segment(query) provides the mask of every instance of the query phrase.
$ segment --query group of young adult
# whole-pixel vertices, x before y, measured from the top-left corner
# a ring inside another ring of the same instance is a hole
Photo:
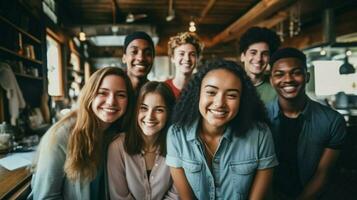
[[[253,27],[243,34],[240,41],[242,67],[233,61],[216,59],[196,68],[203,47],[198,37],[192,33],[181,33],[169,39],[169,54],[175,67],[175,77],[165,82],[148,81],[147,76],[151,69],[155,54],[154,45],[150,37],[145,32],[134,32],[125,38],[123,61],[127,67],[126,71],[113,67],[102,68],[93,74],[81,91],[77,109],[56,123],[42,138],[35,163],[30,199],[217,199],[316,199],[323,193],[344,141],[345,133],[345,122],[337,112],[310,99],[305,92],[305,86],[309,79],[305,54],[294,48],[284,48],[277,50],[280,44],[279,39],[274,32],[264,28]]]

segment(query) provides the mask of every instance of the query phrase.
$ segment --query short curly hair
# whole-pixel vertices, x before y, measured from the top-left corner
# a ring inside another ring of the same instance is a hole
[[[271,55],[278,49],[281,44],[281,42],[279,36],[273,31],[267,28],[257,27],[250,27],[241,37],[239,43],[240,53],[244,53],[248,50],[249,46],[255,43],[264,42],[268,44],[269,48],[269,54]]]
[[[168,44],[168,55],[171,56],[173,55],[174,51],[175,48],[181,45],[186,44],[188,43],[193,45],[195,47],[198,57],[202,52],[203,48],[203,44],[200,39],[195,33],[187,32],[181,32],[183,33],[179,33],[175,36],[170,37]]]
[[[268,124],[267,112],[263,103],[260,99],[250,79],[243,68],[234,62],[221,59],[214,59],[206,62],[204,66],[200,67],[198,72],[193,76],[187,86],[183,90],[181,95],[177,103],[174,108],[172,119],[172,123],[180,127],[192,126],[194,122],[202,117],[199,111],[200,90],[202,81],[207,74],[208,73],[213,70],[224,69],[234,74],[241,80],[242,86],[241,100],[238,113],[228,124],[237,135],[243,134],[249,130],[253,125],[263,123]]]

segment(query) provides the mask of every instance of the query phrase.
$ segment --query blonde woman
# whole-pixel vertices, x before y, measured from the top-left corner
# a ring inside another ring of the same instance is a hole
[[[200,40],[196,34],[188,32],[178,33],[176,36],[171,37],[168,43],[169,55],[171,57],[171,61],[175,67],[175,74],[174,78],[169,80],[165,81],[169,86],[177,99],[180,95],[181,91],[186,85],[190,79],[193,72],[196,67],[201,53],[203,48],[202,44]]]
[[[106,199],[107,195],[106,182],[106,177],[104,171],[107,145],[114,135],[124,130],[123,126],[129,118],[132,111],[133,93],[130,81],[126,74],[120,68],[108,67],[99,70],[93,74],[82,90],[79,99],[79,108],[68,115],[55,124],[42,138],[39,148],[38,156],[32,181],[32,192],[29,198],[38,199]]]

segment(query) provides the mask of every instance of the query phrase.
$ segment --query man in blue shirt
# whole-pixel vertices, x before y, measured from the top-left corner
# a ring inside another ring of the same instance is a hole
[[[274,53],[271,58],[272,73],[271,74],[270,81],[279,97],[268,105],[268,112],[275,145],[276,152],[280,164],[275,172],[274,188],[277,199],[315,199],[320,196],[328,181],[329,176],[338,158],[346,133],[346,126],[343,117],[338,113],[330,108],[313,101],[306,95],[305,86],[309,80],[309,76],[306,65],[306,56],[300,51],[294,48],[283,48]]]

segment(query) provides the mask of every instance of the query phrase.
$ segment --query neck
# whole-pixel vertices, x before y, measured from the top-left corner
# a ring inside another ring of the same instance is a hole
[[[281,109],[285,116],[292,118],[294,118],[298,117],[305,107],[307,101],[307,97],[306,94],[304,94],[292,100],[288,100],[281,97],[279,97],[279,105]]]
[[[250,78],[254,86],[256,86],[263,82],[264,80],[264,73],[258,74],[260,75],[256,74],[248,73],[247,74]]]
[[[134,91],[138,90],[143,83],[147,81],[147,78],[146,77],[140,78],[133,76],[128,75],[133,87]]]
[[[214,127],[206,124],[205,125],[203,121],[201,127],[201,132],[202,136],[207,137],[214,138],[222,136],[224,132],[224,127],[218,127],[220,128]]]
[[[176,77],[173,79],[173,83],[175,86],[177,88],[181,90],[185,87],[187,83],[188,83],[191,76],[191,74],[188,75],[176,73],[178,74],[174,76]]]
[[[155,150],[157,148],[155,144],[156,140],[157,140],[157,136],[155,136],[159,134],[156,134],[152,136],[147,136],[143,134],[143,138],[144,142],[143,147],[144,151],[150,152]]]

